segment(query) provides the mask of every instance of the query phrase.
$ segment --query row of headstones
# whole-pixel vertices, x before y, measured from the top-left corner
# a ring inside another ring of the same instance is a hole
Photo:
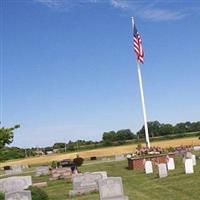
[[[99,191],[100,199],[103,200],[119,199],[120,200],[128,200],[128,197],[124,196],[122,181],[121,177],[107,177],[107,172],[103,171],[99,172],[91,172],[93,173],[88,172],[81,174],[73,175],[72,178],[72,182],[73,190],[69,190],[69,196],[73,196],[90,193],[90,192]]]
[[[168,176],[168,170],[174,170],[175,168],[174,158],[169,158],[169,159],[167,163],[168,164],[162,163],[158,164],[158,170],[159,176],[160,178]],[[186,158],[184,161],[185,169],[185,173],[187,174],[194,173],[193,166],[197,165],[196,164],[196,159],[195,155],[192,155],[192,158]],[[150,161],[146,161],[145,164],[144,169],[145,167],[145,173],[148,174],[153,173],[153,169],[152,162]]]
[[[31,176],[12,176],[14,177],[3,178],[5,179],[0,179],[0,192],[5,193],[5,200],[30,200],[32,199],[31,195],[31,191],[26,190],[24,189],[28,189],[28,187],[32,185],[32,180]]]

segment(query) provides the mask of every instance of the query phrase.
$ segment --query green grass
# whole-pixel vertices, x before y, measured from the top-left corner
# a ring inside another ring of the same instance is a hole
[[[176,159],[176,168],[174,171],[170,171],[168,177],[160,179],[157,176],[157,172],[155,168],[154,174],[149,175],[145,175],[144,171],[127,170],[127,161],[114,162],[83,166],[80,168],[81,172],[107,171],[108,176],[121,176],[123,181],[124,191],[125,195],[129,196],[129,200],[161,200],[196,200],[200,199],[200,159],[197,160],[197,166],[194,167],[195,173],[187,176],[184,172],[184,167],[180,159]],[[83,200],[94,200],[99,199],[99,194],[97,193],[71,198],[68,197],[68,192],[72,187],[71,183],[63,180],[49,181],[47,177],[35,177],[33,181],[48,181],[48,185],[48,187],[44,189],[48,194],[51,200],[62,200],[66,199]]]

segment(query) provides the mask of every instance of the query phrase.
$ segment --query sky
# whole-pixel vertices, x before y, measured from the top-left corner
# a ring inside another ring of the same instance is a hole
[[[101,141],[103,132],[122,129],[130,129],[135,133],[143,126],[143,119],[135,55],[133,50],[131,16],[135,18],[137,28],[142,38],[142,43],[145,54],[144,63],[141,67],[144,89],[145,101],[148,121],[158,120],[162,123],[174,123],[200,120],[200,14],[200,2],[196,0],[171,0],[167,1],[161,0],[67,0],[1,0],[0,14],[1,22],[0,36],[1,40],[0,82],[1,106],[1,126],[9,127],[18,124],[22,125],[14,134],[14,141],[11,146],[26,147],[39,147],[52,145],[56,142],[66,142],[80,139]]]

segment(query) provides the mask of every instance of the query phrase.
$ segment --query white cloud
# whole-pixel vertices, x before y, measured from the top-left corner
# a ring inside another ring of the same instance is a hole
[[[111,0],[110,2],[113,7],[123,9],[128,9],[129,7],[129,5],[127,1],[126,0],[122,1],[118,0]]]
[[[121,10],[129,15],[142,18],[142,19],[154,21],[160,21],[179,20],[184,18],[191,14],[199,13],[199,9],[194,9],[187,4],[185,7],[180,6],[181,0],[178,5],[177,7],[174,2],[169,1],[157,0],[140,0],[142,1],[134,0],[34,0],[35,2],[40,3],[45,6],[58,11],[67,11],[71,9],[81,5],[84,6],[90,4],[96,4],[103,3],[108,6],[112,6],[114,9],[118,9]]]

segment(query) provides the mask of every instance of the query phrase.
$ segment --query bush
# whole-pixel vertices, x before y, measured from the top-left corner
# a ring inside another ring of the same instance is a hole
[[[84,159],[80,157],[78,157],[73,160],[73,161],[76,166],[81,166],[83,163]]]
[[[39,188],[31,186],[32,187],[29,187],[30,192],[31,190],[32,200],[49,200],[49,198],[46,192],[43,190]]]
[[[57,161],[52,161],[51,166],[52,169],[55,169],[57,166]]]
[[[4,200],[4,198],[5,198],[3,193],[0,193],[0,200]]]

